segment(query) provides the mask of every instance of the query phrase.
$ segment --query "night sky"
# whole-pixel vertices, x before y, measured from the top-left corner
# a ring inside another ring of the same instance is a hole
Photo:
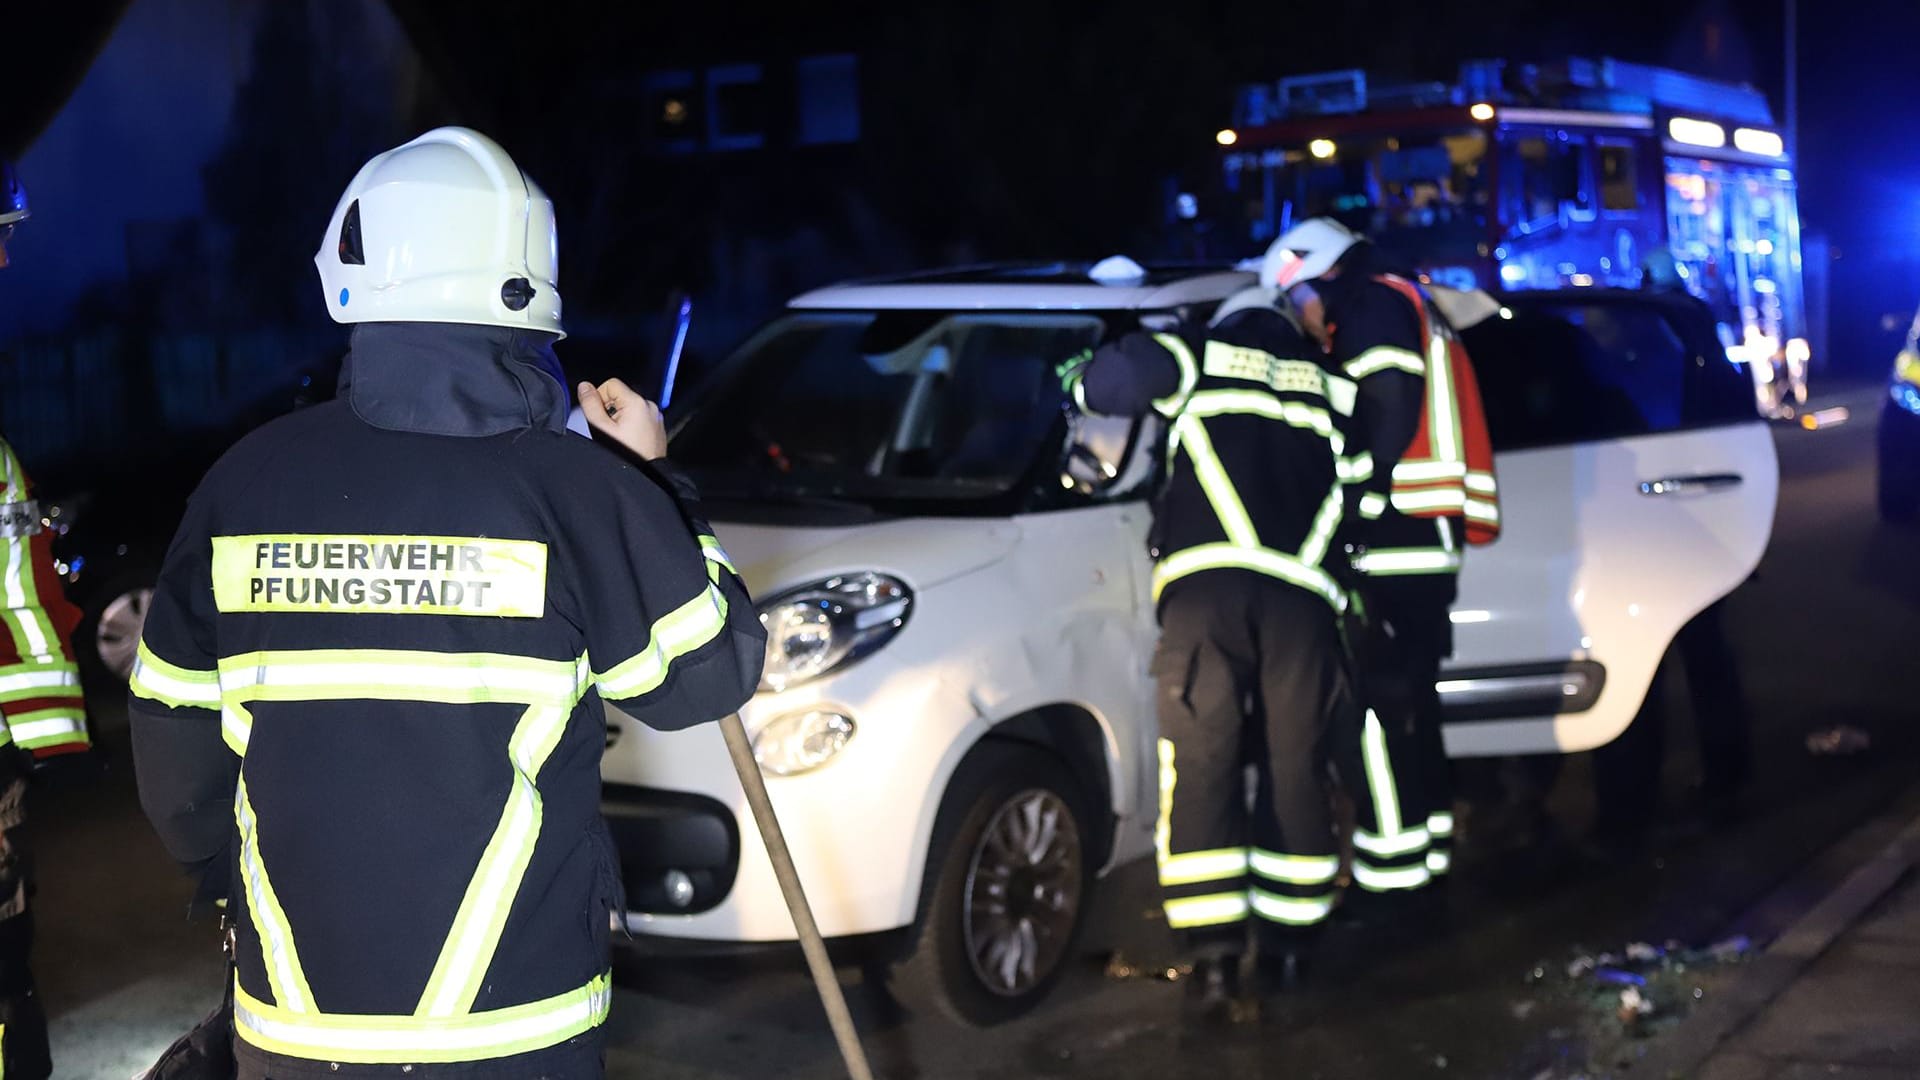
[[[152,0],[84,5],[34,0],[1,77],[0,151],[31,161],[65,105],[139,93],[160,107],[63,134],[62,155],[85,155],[93,222],[65,242],[103,254],[95,260],[45,250],[42,272],[66,278],[34,306],[33,330],[52,329],[101,262],[124,263],[121,221],[205,218],[216,249],[244,236],[247,280],[218,294],[221,321],[311,319],[307,262],[315,229],[357,162],[434,123],[466,122],[500,138],[559,205],[571,316],[612,319],[657,309],[673,287],[737,296],[742,310],[829,277],[980,257],[1091,257],[1145,245],[1163,219],[1168,180],[1197,188],[1216,165],[1210,135],[1227,121],[1237,85],[1349,65],[1406,77],[1447,78],[1466,56],[1613,55],[1754,82],[1782,101],[1782,0],[1616,0],[1584,6],[1516,0],[1349,4],[1110,1],[1076,5],[990,0],[972,3],[634,6],[615,16],[597,3],[397,0],[317,7],[313,0],[284,0],[264,19],[262,0]],[[1868,0],[1806,12],[1801,23],[1803,219],[1836,248],[1836,335],[1878,306],[1910,307],[1920,287],[1920,143],[1912,139],[1920,74],[1905,43],[1920,39],[1920,3]],[[747,60],[769,64],[819,51],[859,54],[863,134],[857,146],[831,154],[772,151],[665,161],[635,151],[632,86],[646,70]],[[155,34],[195,18],[233,24],[196,45],[158,44],[115,78],[147,85],[103,88],[85,78],[91,58],[116,35]],[[80,213],[27,175],[46,225],[20,241],[22,257],[53,247],[54,209]],[[177,82],[211,63],[248,73],[228,102]],[[0,310],[0,343],[25,328]],[[393,85],[366,77],[393,68]]]

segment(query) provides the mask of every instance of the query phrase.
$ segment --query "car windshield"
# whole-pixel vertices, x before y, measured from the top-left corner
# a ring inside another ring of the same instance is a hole
[[[1296,221],[1315,216],[1331,216],[1373,237],[1387,253],[1415,262],[1471,257],[1485,233],[1491,197],[1486,170],[1487,141],[1483,131],[1471,130],[1390,136],[1349,135],[1311,140],[1307,145],[1288,149],[1275,178],[1278,198],[1285,201],[1285,218]]]
[[[1100,341],[1105,323],[1091,314],[894,311],[793,312],[764,327],[738,350],[673,434],[673,456],[712,497],[742,499],[815,498],[876,505],[971,502],[1011,494],[1034,470],[1043,449],[1063,441],[1063,398],[1055,366]]]

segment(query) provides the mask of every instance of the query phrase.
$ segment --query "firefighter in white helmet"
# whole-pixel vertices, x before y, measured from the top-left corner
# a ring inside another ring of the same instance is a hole
[[[0,438],[0,1077],[42,1080],[52,1074],[46,1020],[28,964],[34,929],[29,901],[34,886],[26,814],[29,777],[58,763],[77,761],[90,747],[80,680],[69,641],[81,613],[65,600],[40,509],[23,466],[5,440]],[[0,268],[8,265],[7,244],[18,224],[30,217],[26,192],[11,164],[0,159]]]
[[[315,257],[330,315],[355,326],[337,400],[282,418],[247,437],[213,467],[192,499],[161,572],[132,680],[133,730],[143,804],[173,855],[206,878],[237,924],[235,1020],[240,1077],[457,1076],[467,1080],[601,1076],[603,1023],[609,1010],[609,914],[624,911],[618,865],[598,809],[605,700],[664,730],[712,721],[740,707],[757,686],[765,636],[733,567],[695,511],[692,488],[667,464],[659,411],[618,381],[576,388],[599,443],[565,433],[569,399],[552,346],[563,335],[552,205],[498,145],[474,131],[444,127],[371,160],[345,189]]]
[[[1315,217],[1290,228],[1272,244],[1262,264],[1263,281],[1290,292],[1334,365],[1359,386],[1353,423],[1360,439],[1350,472],[1357,483],[1347,540],[1369,624],[1359,649],[1362,726],[1335,751],[1343,778],[1355,792],[1358,809],[1348,913],[1361,916],[1381,898],[1413,896],[1447,873],[1451,865],[1452,795],[1436,682],[1440,664],[1453,651],[1450,613],[1464,546],[1493,540],[1500,526],[1491,451],[1472,368],[1458,339],[1420,285],[1382,270],[1371,244],[1333,219]]]

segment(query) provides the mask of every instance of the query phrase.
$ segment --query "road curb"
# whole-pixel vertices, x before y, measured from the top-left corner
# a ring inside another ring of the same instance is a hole
[[[1692,1078],[1738,1032],[1794,983],[1806,968],[1902,881],[1920,860],[1920,814],[1913,813],[1913,790],[1895,800],[1906,819],[1894,837],[1854,869],[1812,907],[1794,921],[1732,982],[1633,1066],[1634,1075],[1670,1078]],[[1889,825],[1885,814],[1851,832],[1826,852],[1858,845],[1863,838],[1885,833]],[[1799,876],[1778,888],[1760,907],[1778,903],[1780,897],[1804,891],[1805,882]]]

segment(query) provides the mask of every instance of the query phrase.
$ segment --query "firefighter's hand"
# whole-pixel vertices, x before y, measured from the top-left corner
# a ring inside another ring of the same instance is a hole
[[[84,786],[98,779],[105,771],[106,763],[98,749],[50,754],[34,754],[32,761],[32,778],[36,786],[52,790],[69,790]]]
[[[577,391],[583,414],[593,431],[621,445],[644,460],[657,460],[666,456],[667,440],[662,415],[657,405],[635,392],[617,377],[597,386],[589,382],[580,382]]]

